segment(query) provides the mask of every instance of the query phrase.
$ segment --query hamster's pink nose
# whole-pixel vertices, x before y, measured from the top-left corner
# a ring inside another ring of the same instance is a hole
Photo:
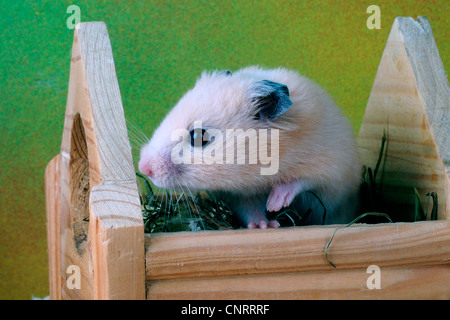
[[[141,173],[142,173],[148,176],[148,177],[152,177],[153,176],[153,172],[150,163],[147,161],[140,161],[138,166]]]

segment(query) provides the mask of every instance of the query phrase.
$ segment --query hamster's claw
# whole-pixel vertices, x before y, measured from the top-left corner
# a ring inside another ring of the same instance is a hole
[[[276,220],[271,220],[273,221],[269,221],[268,226],[270,228],[276,228],[280,227],[280,223]]]
[[[252,221],[248,223],[247,227],[250,229],[255,229],[259,226],[254,222]]]
[[[263,220],[262,220],[257,224],[253,221],[249,222],[247,226],[250,229],[254,229],[258,228],[262,229],[273,228],[278,228],[280,225],[278,221],[274,220],[267,222]]]

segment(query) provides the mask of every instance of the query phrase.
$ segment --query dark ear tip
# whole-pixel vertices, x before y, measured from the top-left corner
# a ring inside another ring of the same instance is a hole
[[[273,119],[282,114],[293,104],[289,97],[289,90],[286,85],[268,80],[261,80],[256,82],[251,86],[252,96],[252,102],[257,105],[258,112],[260,112],[269,119]]]
[[[219,74],[227,76],[231,76],[232,74],[233,73],[229,70],[223,70],[225,71],[220,71]]]
[[[275,82],[268,80],[262,80],[255,82],[255,85],[260,84],[264,86],[272,89],[272,91],[277,92],[275,91],[281,92],[289,97],[289,90],[287,86],[283,84]]]

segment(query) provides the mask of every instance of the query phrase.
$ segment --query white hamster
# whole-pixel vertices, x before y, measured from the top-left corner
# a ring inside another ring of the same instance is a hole
[[[159,126],[148,143],[141,150],[139,170],[148,176],[158,187],[176,189],[207,190],[226,201],[236,213],[244,226],[251,228],[277,228],[280,224],[275,220],[269,221],[265,211],[278,211],[290,205],[302,215],[308,212],[306,224],[324,224],[347,223],[355,217],[359,206],[359,188],[361,180],[361,164],[353,131],[348,121],[325,91],[310,80],[293,71],[281,68],[267,70],[253,65],[235,72],[225,71],[203,72],[193,88],[184,95]]]

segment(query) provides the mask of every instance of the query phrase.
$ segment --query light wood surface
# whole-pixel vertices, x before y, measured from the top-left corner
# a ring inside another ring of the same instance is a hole
[[[450,131],[450,92],[449,85],[428,20],[420,16],[417,21],[411,18],[400,17],[395,19],[378,69],[359,134],[359,142],[363,163],[374,168],[378,158],[382,136],[386,131],[388,141],[386,162],[384,168],[384,173],[378,175],[378,184],[382,178],[383,199],[389,203],[388,212],[414,212],[414,186],[418,191],[424,204],[428,201],[425,195],[428,191],[438,193],[439,204],[438,219],[450,219],[450,185],[449,181],[450,167],[450,145],[449,141]]]
[[[153,280],[271,274],[313,271],[333,271],[334,269],[327,261],[324,254],[324,248],[337,226],[326,227],[307,227],[285,228],[274,230],[250,230],[246,229],[231,231],[187,232],[178,233],[146,235],[146,280]],[[427,222],[368,225],[355,225],[338,231],[328,249],[328,258],[341,270],[359,268],[365,268],[373,264],[384,267],[444,264],[450,265],[450,221],[429,221]]]
[[[49,188],[54,188],[56,193],[46,199],[59,204],[57,219],[49,209],[49,232],[53,237],[58,231],[56,225],[60,225],[60,282],[51,283],[51,287],[61,287],[61,293],[55,289],[51,299],[145,299],[144,230],[135,174],[120,95],[108,33],[105,24],[101,22],[90,22],[77,25],[74,36],[65,122],[61,148],[59,174],[53,173],[53,178],[57,181],[51,181],[53,167],[49,168],[47,178]],[[79,266],[81,271],[81,289],[70,289],[66,284],[68,277],[66,270],[71,265]],[[52,244],[49,254],[52,267],[58,259],[58,248]]]
[[[287,273],[264,275],[204,278],[148,281],[147,299],[176,299],[199,300],[222,299],[256,299],[261,300],[284,299],[335,299],[339,300],[348,299],[437,299],[448,300],[450,296],[450,266],[431,266],[427,267],[380,268],[380,289],[368,289],[367,280],[372,274],[367,272],[367,268],[361,269],[323,271],[319,272]]]
[[[60,252],[61,254],[60,223],[59,217],[60,215],[60,199],[59,194],[54,191],[59,191],[60,171],[60,155],[56,155],[48,164],[45,171],[45,182],[47,225],[47,240],[49,261],[49,288],[51,299],[61,299],[61,268],[60,270],[61,261]]]

